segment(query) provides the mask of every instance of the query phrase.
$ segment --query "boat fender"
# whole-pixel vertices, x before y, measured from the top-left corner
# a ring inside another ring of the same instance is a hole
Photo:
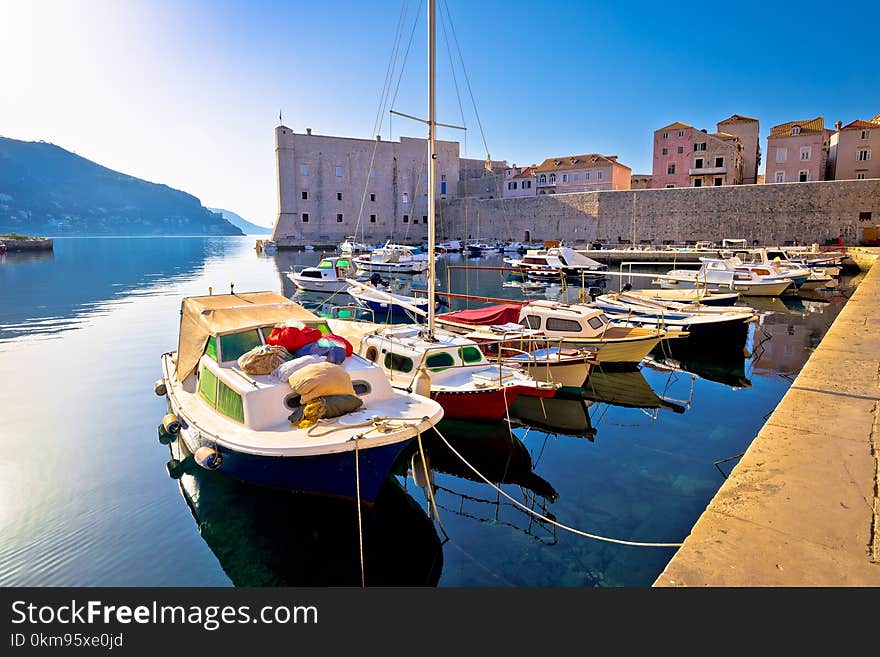
[[[165,431],[169,434],[177,434],[181,428],[181,424],[177,416],[171,412],[163,416],[162,425]]]
[[[430,460],[426,453],[422,459],[422,454],[416,452],[413,456],[411,462],[411,467],[413,475],[413,480],[416,485],[422,489],[426,488],[429,484],[433,487],[433,472],[430,467]],[[424,475],[427,469],[427,479]]]
[[[222,461],[222,457],[218,451],[214,448],[209,446],[203,445],[196,450],[193,456],[197,464],[204,469],[211,471],[217,470],[220,466]]]
[[[415,393],[424,397],[430,397],[431,389],[431,379],[424,367],[420,367],[418,372],[413,382],[412,388]]]
[[[167,391],[166,386],[163,380],[159,379],[160,380],[155,381],[153,385],[153,390],[156,395],[161,397],[166,395]]]
[[[165,429],[164,424],[160,424],[157,428],[158,439],[160,444],[164,445],[168,445],[176,440],[177,435],[168,433]]]

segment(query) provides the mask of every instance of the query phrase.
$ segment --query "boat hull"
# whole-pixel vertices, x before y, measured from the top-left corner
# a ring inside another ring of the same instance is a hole
[[[356,499],[359,491],[361,500],[370,503],[374,502],[394,463],[406,447],[412,442],[412,438],[400,442],[357,450],[358,472],[356,477],[356,455],[354,450],[315,456],[264,456],[237,451],[219,443],[215,448],[221,458],[217,471],[245,482],[276,488],[344,498]],[[194,452],[199,448],[197,432],[184,428],[179,435],[183,437],[190,452]]]
[[[581,387],[589,375],[590,367],[587,362],[567,362],[543,361],[524,363],[520,360],[510,359],[504,363],[508,365],[519,364],[533,378],[538,381],[559,384],[566,387]]]
[[[604,341],[584,339],[563,339],[563,345],[595,352],[595,358],[599,363],[608,364],[628,365],[635,366],[651,352],[661,340],[663,336],[651,335],[626,340],[612,341]]]
[[[510,406],[521,396],[529,396],[549,398],[555,396],[556,390],[551,388],[539,388],[527,386],[513,385],[498,389],[461,392],[431,391],[431,398],[439,403],[444,408],[444,419],[500,420],[508,415]]]
[[[310,280],[291,277],[293,283],[298,290],[312,292],[345,292],[350,286],[345,280],[324,280],[314,279]]]
[[[359,268],[368,272],[410,274],[423,272],[427,271],[428,266],[426,261],[416,261],[400,263],[387,263],[371,262],[358,259],[355,259],[355,263]]]

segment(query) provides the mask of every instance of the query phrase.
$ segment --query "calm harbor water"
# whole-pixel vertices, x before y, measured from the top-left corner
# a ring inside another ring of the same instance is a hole
[[[283,274],[293,265],[316,263],[317,252],[256,255],[252,238],[56,239],[54,254],[6,254],[0,263],[0,585],[155,585],[160,586],[360,584],[355,505],[249,486],[215,473],[198,472],[173,481],[165,471],[170,449],[158,443],[155,431],[166,405],[150,388],[159,375],[159,355],[176,347],[180,300],[183,296],[227,291],[274,290],[291,297],[295,289]],[[854,279],[844,277],[841,289],[814,294],[811,299],[748,300],[764,312],[751,329],[746,354],[720,348],[713,355],[659,354],[635,372],[598,372],[591,377],[586,402],[561,402],[551,409],[551,427],[538,408],[522,407],[512,435],[506,424],[444,423],[441,429],[466,458],[523,504],[586,532],[639,541],[676,542],[685,536],[736,461],[715,464],[744,451],[851,293]],[[580,538],[529,517],[472,474],[439,440],[425,437],[442,529],[430,519],[427,491],[412,478],[412,452],[405,455],[364,524],[368,583],[455,586],[649,586],[672,556],[673,549],[627,547]],[[512,298],[523,296],[496,272],[453,271],[453,291]],[[437,274],[443,290],[448,286],[444,264]],[[501,265],[501,258],[481,258],[480,265]],[[448,256],[448,263],[476,263],[459,256]]]

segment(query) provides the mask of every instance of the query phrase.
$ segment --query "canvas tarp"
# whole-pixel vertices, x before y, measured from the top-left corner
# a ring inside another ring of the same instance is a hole
[[[177,360],[177,378],[181,381],[187,378],[196,367],[204,351],[206,343],[211,335],[223,335],[293,320],[305,321],[319,319],[313,313],[275,292],[246,293],[185,298],[182,303]]]
[[[451,312],[440,315],[439,318],[459,323],[473,325],[500,325],[510,323],[516,323],[519,318],[521,306],[514,304],[501,304],[480,308]]]

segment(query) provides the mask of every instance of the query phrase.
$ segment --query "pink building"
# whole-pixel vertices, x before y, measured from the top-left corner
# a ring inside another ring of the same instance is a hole
[[[870,121],[856,120],[843,127],[838,121],[837,130],[830,139],[828,170],[828,178],[838,180],[880,178],[880,114]]]
[[[548,194],[611,190],[627,190],[631,188],[632,169],[617,161],[617,155],[607,156],[595,154],[588,154],[549,158],[532,170],[537,177],[536,187],[539,195]]]
[[[653,188],[716,186],[743,184],[743,148],[741,139],[736,135],[723,132],[709,133],[680,122],[676,122],[654,132],[653,172],[651,183]]]
[[[512,198],[528,196],[535,196],[537,193],[536,176],[534,172],[535,164],[527,167],[518,167],[514,163],[513,166],[505,169],[504,176],[502,183],[502,198]]]
[[[768,138],[765,180],[766,184],[778,183],[818,181],[825,180],[832,130],[824,129],[824,118],[820,116],[809,120],[787,122],[773,127]]]

